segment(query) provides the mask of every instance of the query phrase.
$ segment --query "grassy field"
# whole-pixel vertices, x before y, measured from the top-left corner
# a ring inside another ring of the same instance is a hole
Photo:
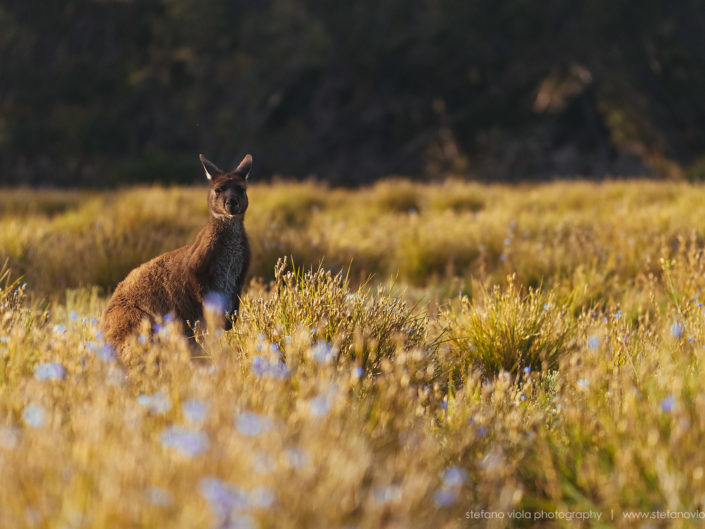
[[[207,218],[204,188],[135,188],[107,193],[12,190],[0,192],[0,263],[7,259],[0,294],[0,527],[75,528],[262,528],[661,527],[689,527],[703,522],[705,505],[705,272],[705,189],[687,184],[646,182],[570,183],[507,187],[450,182],[424,185],[397,179],[354,192],[308,184],[252,186],[246,222],[255,258],[237,326],[228,332],[213,328],[198,335],[203,352],[195,361],[173,323],[163,321],[153,338],[136,336],[137,357],[127,364],[115,360],[96,326],[111,289],[133,267],[159,253],[189,242]]]

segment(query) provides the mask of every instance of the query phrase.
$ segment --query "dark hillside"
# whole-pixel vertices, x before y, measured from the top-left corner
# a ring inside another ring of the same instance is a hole
[[[308,0],[249,2],[226,0],[80,0],[52,1],[0,0],[0,184],[45,184],[61,186],[100,186],[145,181],[187,182],[198,176],[196,153],[203,151],[215,159],[238,159],[245,151],[254,153],[259,179],[278,173],[296,177],[314,175],[337,184],[358,184],[392,173],[438,176],[449,171],[491,180],[613,175],[702,176],[705,172],[705,14],[702,1],[577,0],[573,2],[418,0],[359,1],[348,3]]]

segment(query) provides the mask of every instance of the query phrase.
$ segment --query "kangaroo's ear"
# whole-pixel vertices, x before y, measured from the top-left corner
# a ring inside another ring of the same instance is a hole
[[[247,154],[233,172],[234,172],[242,176],[247,180],[249,174],[251,169],[253,160],[251,155]]]
[[[208,160],[200,153],[199,158],[205,171],[208,180],[212,180],[213,177],[219,175],[223,174],[223,171],[214,164]]]

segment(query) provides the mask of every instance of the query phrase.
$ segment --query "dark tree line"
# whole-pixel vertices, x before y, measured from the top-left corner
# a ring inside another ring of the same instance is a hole
[[[643,174],[698,177],[705,172],[705,5],[699,0],[660,1],[604,0],[359,0],[351,3],[316,0],[279,0],[252,2],[237,0],[0,0],[0,184],[102,185],[158,180],[187,182],[196,177],[199,151],[224,164],[238,160],[246,150],[254,154],[258,175],[315,176],[336,183],[355,184],[393,173],[435,177],[452,172],[493,180]]]

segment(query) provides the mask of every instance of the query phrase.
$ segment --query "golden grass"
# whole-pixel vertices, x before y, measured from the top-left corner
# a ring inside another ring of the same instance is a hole
[[[0,527],[196,527],[547,527],[691,526],[705,507],[705,361],[705,313],[702,302],[705,279],[703,188],[684,184],[643,182],[576,183],[507,187],[450,182],[425,185],[390,180],[359,191],[330,190],[307,183],[252,187],[247,220],[255,261],[237,325],[229,332],[213,329],[198,336],[204,352],[195,360],[172,322],[164,322],[153,337],[136,337],[132,361],[120,365],[103,343],[96,324],[111,288],[135,265],[160,252],[188,242],[206,220],[205,190],[184,188],[137,188],[108,193],[7,191],[0,194],[0,258],[9,260],[0,288]],[[276,263],[281,256],[293,256],[293,264]]]

